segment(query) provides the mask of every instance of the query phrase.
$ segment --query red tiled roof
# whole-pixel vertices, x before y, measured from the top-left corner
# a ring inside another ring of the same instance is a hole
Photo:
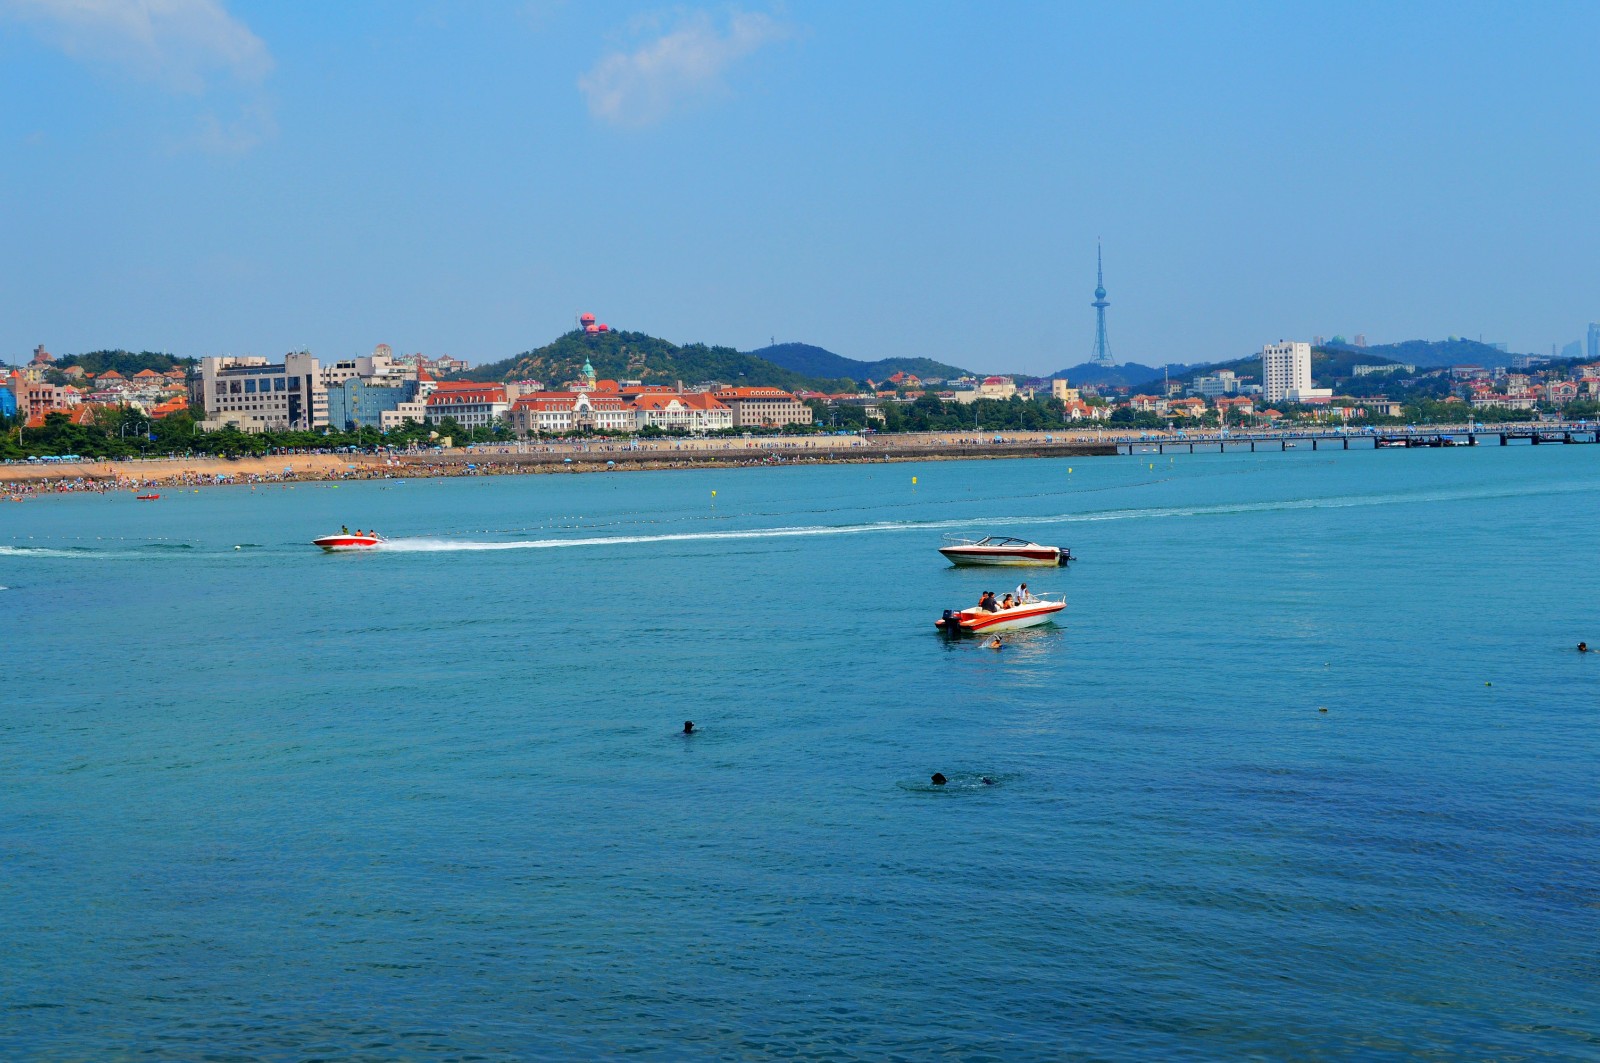
[[[777,388],[767,387],[725,387],[714,393],[719,400],[766,399],[773,399],[794,400],[792,394]]]

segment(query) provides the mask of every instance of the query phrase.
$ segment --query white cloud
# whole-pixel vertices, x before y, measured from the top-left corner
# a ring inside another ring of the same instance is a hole
[[[41,37],[77,59],[115,66],[174,90],[197,94],[205,92],[218,75],[241,85],[258,85],[274,67],[266,45],[248,27],[228,13],[218,0],[0,0],[0,13],[32,26]]]
[[[766,45],[792,35],[788,27],[766,14],[735,12],[729,17],[725,32],[719,29],[709,14],[703,11],[686,16],[676,27],[630,51],[615,51],[605,56],[577,82],[594,117],[618,126],[643,127],[660,121],[676,109],[726,90],[723,73],[734,63]]]

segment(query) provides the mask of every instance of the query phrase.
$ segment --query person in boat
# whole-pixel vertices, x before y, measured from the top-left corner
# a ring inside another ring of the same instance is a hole
[[[1012,594],[1008,593],[1001,599],[1000,608],[1001,611],[1009,610],[1015,607]]]
[[[998,610],[993,591],[984,591],[981,595],[977,608],[989,612],[994,612]]]
[[[1020,583],[1014,592],[1015,601],[1019,604],[1029,603],[1036,600],[1028,588],[1027,583]]]
[[[342,524],[341,529],[341,534],[345,535],[349,535],[350,533],[348,526]]]

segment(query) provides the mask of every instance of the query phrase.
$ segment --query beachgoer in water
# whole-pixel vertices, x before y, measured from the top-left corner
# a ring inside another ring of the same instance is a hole
[[[1580,653],[1585,653],[1589,652],[1586,642],[1580,642],[1577,647],[1577,651]]]
[[[989,648],[997,651],[1002,649],[1003,645],[999,636],[997,634],[993,639],[989,645]]]
[[[981,782],[983,785],[990,786],[995,785],[994,780],[986,776],[981,778]]]
[[[931,780],[932,784],[936,786],[945,786],[948,780],[942,773],[937,772],[932,775]]]
[[[694,733],[695,726],[693,721],[685,721],[683,727],[683,731],[682,733],[686,735]]]

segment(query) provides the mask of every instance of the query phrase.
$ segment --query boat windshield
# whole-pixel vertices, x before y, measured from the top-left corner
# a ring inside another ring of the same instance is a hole
[[[1003,547],[1024,547],[1036,545],[1029,540],[1019,538],[1002,536],[989,536],[979,541],[976,545]]]

